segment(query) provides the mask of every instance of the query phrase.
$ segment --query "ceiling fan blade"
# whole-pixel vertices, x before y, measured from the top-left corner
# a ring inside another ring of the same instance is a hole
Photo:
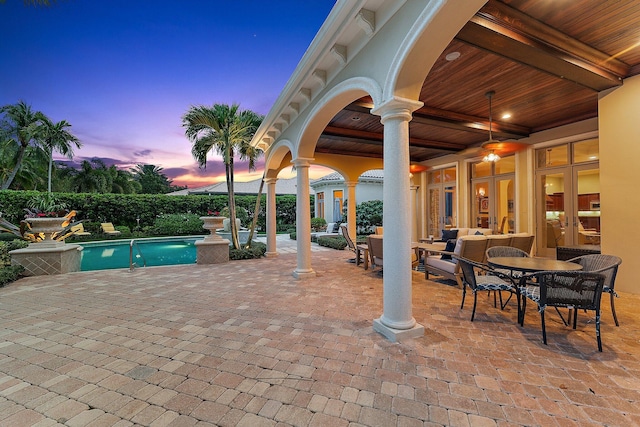
[[[489,141],[491,142],[484,143],[481,147],[485,150],[493,151],[495,153],[501,156],[512,154],[526,149],[530,145],[514,141]]]

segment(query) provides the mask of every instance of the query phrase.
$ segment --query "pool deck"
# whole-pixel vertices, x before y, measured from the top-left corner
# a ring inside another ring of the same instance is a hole
[[[469,322],[471,304],[460,310],[461,289],[438,281],[425,281],[423,273],[413,272],[413,315],[427,329],[424,337],[391,343],[372,330],[372,320],[382,314],[382,280],[376,272],[346,262],[354,254],[313,246],[312,263],[318,277],[300,281],[291,277],[295,264],[295,244],[279,239],[279,257],[206,266],[190,265],[85,272],[25,278],[0,289],[0,426],[326,426],[502,426],[525,425],[556,426],[640,426],[640,296],[622,293],[616,304],[621,326],[615,328],[607,297],[602,304],[603,353],[598,353],[591,314],[580,313],[577,331],[563,325],[554,313],[547,315],[548,345],[542,345],[538,313],[530,306],[524,328],[517,325],[514,302],[501,312],[486,295],[479,296],[475,322]]]

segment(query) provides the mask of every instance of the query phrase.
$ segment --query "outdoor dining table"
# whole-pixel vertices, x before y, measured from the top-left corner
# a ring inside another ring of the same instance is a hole
[[[532,273],[542,271],[574,271],[581,270],[582,266],[576,263],[565,261],[561,261],[553,259],[532,257],[492,257],[487,259],[487,263],[492,267],[496,268],[507,269],[512,271],[519,271],[523,273],[518,287],[523,285],[527,278],[526,273]],[[518,290],[517,294],[518,302],[518,323],[522,326],[525,313],[521,311],[520,294]],[[564,324],[568,324],[556,306],[556,311],[561,318]]]
[[[578,264],[566,261],[561,261],[553,259],[533,257],[492,257],[487,259],[487,263],[494,268],[499,268],[520,271],[524,273],[528,273],[542,271],[570,271],[581,270],[582,266]]]

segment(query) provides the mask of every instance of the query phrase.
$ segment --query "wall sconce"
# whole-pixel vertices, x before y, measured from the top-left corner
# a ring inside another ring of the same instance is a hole
[[[484,197],[486,193],[485,194],[485,189],[482,187],[480,187],[478,191],[478,194],[482,197]]]

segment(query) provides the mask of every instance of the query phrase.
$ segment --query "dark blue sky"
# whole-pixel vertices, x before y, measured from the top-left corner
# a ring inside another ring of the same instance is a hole
[[[190,154],[191,145],[184,135],[180,118],[192,104],[239,103],[242,108],[266,114],[333,6],[336,0],[59,0],[50,7],[26,7],[21,0],[7,0],[0,7],[0,18],[3,25],[0,41],[0,106],[23,100],[55,121],[67,120],[84,145],[76,154],[76,161],[96,156],[121,166],[149,163],[161,166],[176,184],[194,186],[205,184],[225,176],[218,161],[210,162],[206,171],[199,171]]]

